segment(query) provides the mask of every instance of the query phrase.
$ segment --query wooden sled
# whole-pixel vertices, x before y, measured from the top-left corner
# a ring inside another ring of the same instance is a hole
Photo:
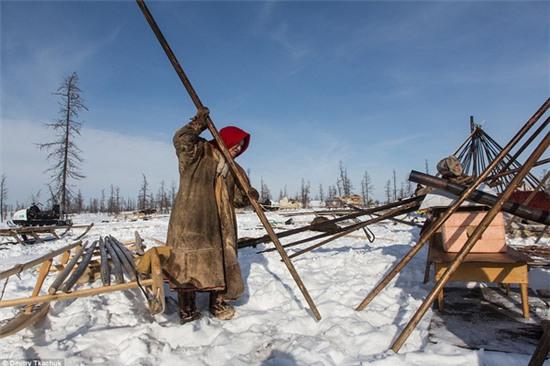
[[[5,300],[0,300],[0,308],[19,306],[24,306],[23,310],[16,316],[0,326],[0,338],[7,336],[38,322],[48,313],[50,302],[84,297],[137,288],[141,289],[147,300],[151,314],[157,314],[163,312],[165,308],[162,268],[162,264],[170,257],[170,247],[160,247],[152,248],[145,252],[143,256],[135,258],[126,248],[134,246],[143,250],[141,238],[136,233],[136,241],[125,245],[112,238],[111,245],[115,240],[118,247],[116,251],[122,256],[126,256],[127,263],[131,264],[134,276],[129,282],[118,282],[100,287],[72,290],[74,284],[98,280],[101,276],[101,258],[105,258],[100,251],[99,241],[94,241],[90,246],[85,243],[79,242],[66,246],[41,257],[23,264],[20,264],[0,273],[0,280],[4,279],[41,264],[35,287],[31,296]],[[52,272],[57,273],[56,278],[45,295],[40,295],[41,289],[47,275]],[[125,268],[124,273],[127,278],[132,278],[128,272],[129,268]],[[59,263],[53,264],[54,258],[61,256]],[[80,281],[85,277],[87,281]],[[100,259],[91,259],[95,256]]]
[[[82,233],[73,240],[78,240],[86,235],[93,226],[94,224],[92,223],[88,225],[72,225],[58,226],[54,225],[48,226],[19,227],[15,227],[4,229],[0,229],[0,238],[10,238],[14,241],[0,241],[0,244],[23,244],[44,243],[42,242],[57,240],[67,235],[70,230],[75,229],[85,229]]]

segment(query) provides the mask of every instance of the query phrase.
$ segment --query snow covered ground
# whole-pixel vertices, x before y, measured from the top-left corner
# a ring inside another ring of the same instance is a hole
[[[423,250],[406,268],[363,312],[353,310],[394,263],[403,256],[418,237],[419,229],[399,224],[384,223],[370,227],[376,236],[375,243],[368,243],[360,231],[297,258],[293,262],[324,318],[316,322],[277,252],[256,254],[264,245],[239,251],[241,266],[246,285],[246,293],[236,304],[237,314],[233,321],[221,321],[214,318],[206,311],[206,296],[199,297],[199,305],[203,310],[203,318],[193,323],[179,326],[178,317],[169,301],[167,313],[151,317],[141,293],[135,290],[54,303],[47,317],[41,324],[0,340],[0,359],[64,359],[66,365],[80,364],[145,365],[390,365],[526,365],[530,355],[467,350],[448,344],[433,344],[428,341],[428,328],[432,312],[428,312],[397,355],[388,348],[418,308],[433,284],[422,285],[426,254]],[[169,216],[156,217],[151,220],[130,222],[97,215],[81,215],[73,219],[77,223],[96,223],[86,238],[93,239],[100,235],[110,234],[122,240],[133,239],[134,230],[139,231],[148,246],[156,245],[150,238],[165,239]],[[28,246],[14,245],[0,251],[0,271],[72,242],[68,239]],[[36,274],[26,270],[19,281],[15,276],[7,283],[4,299],[31,294]],[[263,235],[264,231],[254,213],[240,213],[238,219],[240,237],[253,237]],[[283,224],[288,218],[275,213],[267,213],[276,231],[306,225],[314,216],[296,216],[293,225]],[[533,281],[548,285],[548,273],[538,271]],[[16,309],[0,309],[0,320],[10,318],[16,313]],[[312,234],[299,234],[283,241],[297,240]]]

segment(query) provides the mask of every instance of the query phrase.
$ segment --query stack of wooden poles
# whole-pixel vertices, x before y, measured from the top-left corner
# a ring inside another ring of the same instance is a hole
[[[141,289],[148,302],[150,313],[155,314],[163,312],[165,306],[161,260],[170,257],[170,250],[166,247],[159,247],[151,248],[145,253],[142,240],[136,232],[136,239],[132,246],[128,247],[112,236],[101,237],[90,244],[80,241],[66,246],[28,262],[16,265],[0,273],[0,280],[5,280],[4,288],[10,276],[17,275],[23,271],[40,265],[34,290],[30,296],[4,300],[0,296],[0,308],[23,306],[22,310],[13,318],[0,325],[0,338],[7,336],[36,323],[48,313],[52,301],[68,300],[78,298],[137,288]],[[58,272],[56,277],[49,287],[46,295],[39,295],[49,272]],[[92,282],[99,279],[103,282],[101,287],[74,289],[76,283]],[[56,264],[52,264],[56,257],[61,257]]]

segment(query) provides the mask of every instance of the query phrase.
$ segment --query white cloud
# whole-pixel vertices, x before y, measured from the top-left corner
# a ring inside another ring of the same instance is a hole
[[[155,191],[162,179],[169,186],[173,180],[177,185],[178,174],[177,161],[171,141],[159,141],[148,137],[128,135],[84,127],[77,143],[83,151],[82,155],[85,160],[82,165],[82,171],[87,177],[75,183],[87,198],[99,196],[102,187],[108,190],[110,184],[120,186],[122,196],[136,198],[143,172]],[[45,199],[49,177],[44,171],[49,165],[45,158],[45,153],[40,151],[34,144],[51,140],[53,135],[43,124],[33,121],[11,120],[3,120],[0,132],[0,170],[7,176],[10,202],[30,200],[30,195],[42,189],[41,199]]]

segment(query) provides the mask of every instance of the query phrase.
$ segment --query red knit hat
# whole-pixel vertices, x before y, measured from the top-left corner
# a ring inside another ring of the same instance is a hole
[[[233,126],[228,126],[220,129],[219,134],[225,145],[229,149],[238,144],[242,141],[244,141],[241,150],[237,156],[238,156],[245,152],[248,147],[250,139],[250,134],[244,131],[237,127]]]

